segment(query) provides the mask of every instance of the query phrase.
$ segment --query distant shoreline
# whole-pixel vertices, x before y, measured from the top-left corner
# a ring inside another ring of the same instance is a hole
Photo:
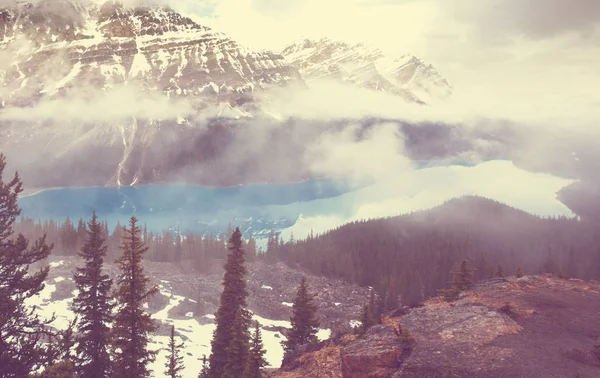
[[[313,178],[293,181],[273,182],[264,182],[240,184],[228,185],[211,185],[191,183],[181,182],[159,183],[152,183],[139,185],[119,186],[72,186],[24,189],[19,197],[22,198],[32,196],[47,191],[70,189],[103,188],[111,189],[128,188],[138,188],[152,186],[183,186],[198,187],[212,189],[224,189],[240,187],[265,186],[274,185],[290,185],[313,181],[320,181],[329,180],[333,181],[338,180],[345,180],[341,177],[317,177]]]

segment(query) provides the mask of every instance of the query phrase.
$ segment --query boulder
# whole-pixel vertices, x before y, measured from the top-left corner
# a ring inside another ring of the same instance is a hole
[[[380,378],[390,377],[399,367],[403,358],[403,344],[393,328],[383,325],[378,325],[369,329],[365,335],[343,348],[341,353],[343,378],[361,378],[365,377]]]

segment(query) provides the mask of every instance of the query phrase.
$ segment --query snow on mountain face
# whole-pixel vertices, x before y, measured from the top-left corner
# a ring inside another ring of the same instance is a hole
[[[0,85],[8,94],[5,102],[16,104],[28,103],[37,98],[57,95],[74,88],[105,89],[118,84],[136,84],[145,90],[158,90],[168,95],[199,96],[226,102],[246,102],[252,100],[255,87],[284,84],[298,78],[297,72],[280,55],[268,52],[259,53],[248,51],[224,35],[198,24],[167,7],[149,6],[129,8],[112,0],[100,6],[61,0],[44,0],[34,4],[21,4],[0,10],[0,50],[11,52],[14,60],[9,67],[0,66]]]
[[[291,64],[298,68],[304,79],[311,81],[322,79],[336,79],[355,84],[361,87],[392,93],[412,102],[427,103],[450,97],[452,93],[452,87],[432,66],[425,63],[417,57],[410,55],[405,55],[398,57],[388,57],[379,49],[361,44],[351,45],[324,38],[317,41],[306,39],[300,42],[288,46],[281,52]]]

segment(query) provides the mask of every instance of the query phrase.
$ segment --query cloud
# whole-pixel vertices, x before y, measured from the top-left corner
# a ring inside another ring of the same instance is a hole
[[[475,28],[475,32],[481,34],[484,39],[495,41],[505,40],[509,37],[520,35],[535,39],[551,38],[567,32],[576,32],[583,38],[589,37],[600,24],[600,2],[593,0],[572,0],[568,1],[560,0],[488,0],[484,1],[472,0],[464,0],[456,2],[439,1],[440,3],[458,21],[471,25]]]
[[[196,17],[198,21],[225,33],[241,43],[255,49],[271,49],[278,50],[302,37],[319,38],[324,36],[351,42],[376,42],[395,49],[399,46],[403,46],[405,51],[417,42],[419,34],[425,30],[434,20],[436,8],[430,6],[430,0],[389,7],[382,12],[379,7],[366,7],[357,0],[304,0],[300,1],[248,0],[221,0],[215,4],[214,13],[209,17]]]
[[[357,183],[375,182],[382,183],[413,169],[412,161],[404,155],[403,135],[400,134],[397,124],[380,123],[365,131],[362,127],[356,124],[348,126],[341,130],[321,134],[314,143],[308,145],[304,156],[308,167],[317,176],[336,177],[343,177]]]
[[[184,100],[171,100],[159,93],[145,92],[135,86],[115,86],[105,92],[98,91],[88,92],[89,88],[79,91],[71,90],[67,97],[44,100],[32,107],[10,107],[0,111],[0,120],[11,121],[35,121],[39,120],[59,122],[107,122],[123,120],[131,117],[147,119],[174,119],[178,117],[185,117],[193,113],[193,108],[190,103]]]

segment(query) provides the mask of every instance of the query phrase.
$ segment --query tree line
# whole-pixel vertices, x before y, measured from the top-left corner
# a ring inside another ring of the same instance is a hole
[[[164,230],[160,232],[151,232],[144,224],[141,228],[141,239],[148,249],[144,256],[146,260],[161,262],[188,262],[201,273],[208,272],[213,259],[222,259],[227,253],[226,240],[232,233],[231,226],[223,232],[215,235],[211,234],[205,235],[198,233],[185,233],[178,230]],[[14,228],[16,233],[22,233],[33,238],[38,238],[44,235],[55,247],[52,253],[56,255],[75,256],[87,239],[85,220],[81,219],[77,220],[77,225],[69,218],[61,222],[53,219],[42,221],[20,216],[15,224]],[[112,230],[106,221],[100,221],[100,233],[106,241],[107,251],[107,258],[111,260],[118,258],[121,241],[123,234],[123,225],[118,222]],[[261,249],[257,247],[255,237],[251,237],[247,240],[242,240],[242,244],[246,251],[246,259],[251,262],[263,255]]]
[[[319,235],[310,234],[306,239],[289,241],[282,244],[275,239],[268,243],[267,255],[294,268],[304,269],[316,275],[339,278],[364,286],[373,287],[386,304],[386,308],[392,309],[401,304],[415,305],[430,297],[435,296],[452,281],[453,272],[465,258],[472,268],[475,280],[487,279],[499,275],[554,273],[561,276],[585,279],[600,279],[600,224],[576,218],[558,217],[539,217],[489,199],[468,196],[449,201],[433,209],[400,216],[353,222]]]
[[[144,273],[142,260],[150,249],[144,241],[145,230],[141,229],[136,218],[132,216],[127,227],[120,229],[119,255],[116,261],[119,271],[115,282],[103,271],[109,245],[106,223],[100,221],[94,212],[86,224],[79,223],[76,237],[68,227],[60,227],[63,231],[61,243],[80,245],[76,253],[81,261],[73,276],[78,291],[71,307],[77,317],[66,331],[52,329],[53,319],[41,319],[34,309],[27,308],[26,300],[37,295],[43,290],[49,267],[30,273],[30,265],[44,261],[50,254],[55,245],[48,244],[44,234],[32,243],[21,233],[15,234],[16,219],[21,214],[16,200],[22,191],[22,183],[17,173],[10,182],[4,182],[5,157],[0,155],[0,377],[16,377],[47,378],[94,377],[130,378],[147,377],[150,373],[149,364],[155,360],[157,351],[148,348],[152,335],[159,327],[143,306],[159,290]],[[236,227],[228,241],[223,286],[209,358],[203,357],[198,377],[260,378],[267,363],[258,322],[251,323],[251,314],[246,305],[246,251],[240,230]],[[287,354],[305,342],[314,342],[319,323],[315,316],[316,308],[309,293],[306,281],[302,279],[293,307],[290,330],[283,344]],[[171,326],[165,374],[173,378],[181,377],[183,366],[182,352],[183,344],[176,341],[176,329]]]

